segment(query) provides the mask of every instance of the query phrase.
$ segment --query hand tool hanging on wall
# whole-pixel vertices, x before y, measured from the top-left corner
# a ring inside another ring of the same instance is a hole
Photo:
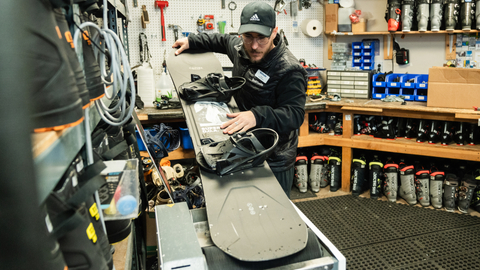
[[[221,8],[224,9],[225,9],[225,0],[221,0]]]
[[[141,18],[142,28],[146,29],[146,24],[150,23],[149,18],[148,11],[147,13],[146,6],[144,5],[142,5],[142,11]]]
[[[155,1],[155,5],[159,7],[161,11],[161,18],[162,36],[162,41],[166,41],[165,25],[164,18],[164,9],[166,6],[167,8],[169,4],[168,1]]]
[[[182,28],[178,25],[169,24],[168,27],[169,28],[173,29],[174,34],[174,38],[176,42],[178,39],[178,31],[179,27],[181,30]]]
[[[138,1],[137,0],[133,0],[133,5],[134,7],[138,7]]]
[[[231,1],[228,5],[228,7],[231,11],[231,25],[232,29],[234,27],[233,22],[233,11],[237,8],[237,4],[233,1]]]

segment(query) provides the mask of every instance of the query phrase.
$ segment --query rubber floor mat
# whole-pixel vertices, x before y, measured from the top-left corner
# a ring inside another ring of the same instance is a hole
[[[480,269],[480,218],[473,216],[420,207],[345,195],[341,196],[295,203],[296,205],[341,252],[347,258],[347,270],[376,269],[391,269],[395,270],[406,269],[438,270],[461,269],[469,270],[474,269]]]

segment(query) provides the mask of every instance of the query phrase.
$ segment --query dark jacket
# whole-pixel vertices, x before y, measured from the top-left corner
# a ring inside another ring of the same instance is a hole
[[[269,165],[274,173],[287,170],[294,166],[298,142],[298,129],[304,121],[307,83],[307,73],[288,49],[278,33],[274,42],[275,46],[264,58],[260,63],[252,64],[249,59],[243,47],[243,40],[236,36],[217,34],[189,35],[189,49],[200,49],[227,54],[233,65],[232,76],[243,76],[246,80],[245,86],[234,95],[238,106],[242,111],[251,110],[256,118],[257,127],[271,128],[277,131],[280,136],[280,140],[276,150],[268,160]],[[268,76],[268,80],[261,81],[256,74],[261,71]]]

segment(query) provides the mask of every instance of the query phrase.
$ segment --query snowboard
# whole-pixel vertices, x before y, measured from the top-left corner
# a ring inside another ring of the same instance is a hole
[[[206,201],[206,211],[212,242],[225,253],[237,259],[244,261],[266,261],[285,257],[298,252],[306,247],[308,236],[307,228],[281,187],[266,161],[262,166],[242,170],[221,176],[201,169],[200,173]],[[180,96],[178,89],[183,83],[191,81],[192,74],[203,77],[211,73],[223,73],[223,69],[218,59],[213,53],[188,50],[175,57],[175,49],[169,53],[167,60],[167,67],[181,102],[185,117],[196,155],[200,154],[202,145],[207,143],[227,140],[230,135],[224,134],[220,127],[223,122],[228,121],[226,113],[239,111],[233,97],[228,103],[216,102],[194,102],[183,100]]]

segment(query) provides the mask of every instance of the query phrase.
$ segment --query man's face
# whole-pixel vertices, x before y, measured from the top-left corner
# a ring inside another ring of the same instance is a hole
[[[258,63],[275,47],[273,43],[275,37],[277,33],[277,28],[275,28],[270,36],[271,37],[266,37],[257,33],[253,32],[249,32],[242,34],[244,48],[248,55],[252,63]]]

